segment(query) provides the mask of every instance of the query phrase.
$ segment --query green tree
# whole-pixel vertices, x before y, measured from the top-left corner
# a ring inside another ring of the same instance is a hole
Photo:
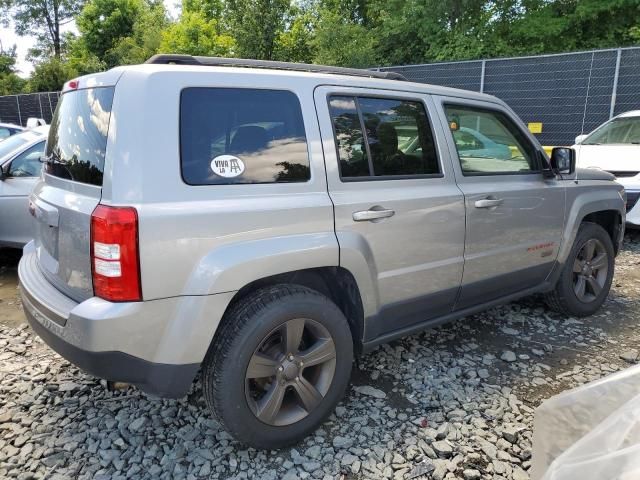
[[[274,51],[273,58],[277,60],[295,62],[311,63],[314,58],[314,44],[315,32],[314,27],[317,20],[312,9],[304,9],[297,5],[293,5],[286,20],[286,25],[285,29],[279,32],[274,43]]]
[[[107,69],[106,63],[98,58],[96,55],[89,51],[82,37],[72,34],[68,34],[65,40],[66,60],[68,66],[80,75],[89,74]]]
[[[218,26],[215,20],[207,20],[203,13],[184,11],[178,22],[173,24],[163,32],[159,50],[168,53],[211,56],[233,56],[234,42],[231,36],[224,34],[218,34]]]
[[[66,63],[54,58],[36,65],[34,70],[26,85],[27,92],[36,92],[57,91],[61,90],[65,82],[74,77],[77,76],[77,72],[70,67]]]
[[[270,60],[274,58],[277,37],[285,30],[285,17],[291,5],[290,0],[226,0],[225,5],[225,15],[236,44],[237,54],[240,57]]]
[[[109,68],[119,64],[119,58],[112,51],[122,39],[133,35],[135,25],[145,10],[146,4],[144,0],[89,0],[77,18],[76,22],[82,41],[88,52],[94,55]]]
[[[10,50],[0,50],[0,95],[7,95],[20,93],[24,86],[25,80],[18,76],[15,69],[16,57],[16,46],[14,45]]]
[[[219,29],[224,27],[221,23],[225,9],[225,4],[224,0],[182,0],[182,11],[191,13],[195,12],[203,14],[206,20],[217,20]]]
[[[163,37],[163,33],[169,26],[166,11],[162,1],[155,3],[145,4],[140,14],[134,23],[131,35],[123,38],[119,40],[110,52],[112,57],[116,60],[118,64],[135,64],[142,63],[155,54],[159,52]]]
[[[3,20],[6,25],[11,21],[15,26],[15,30],[18,35],[33,35],[41,45],[48,47],[52,52],[55,58],[60,59],[62,52],[62,41],[61,26],[71,22],[81,9],[83,4],[83,0],[0,0],[0,8],[3,13]]]
[[[369,67],[376,66],[379,62],[377,52],[377,40],[374,32],[363,25],[329,10],[322,10],[319,21],[315,30],[315,36],[312,42],[315,63],[351,67]]]
[[[636,0],[522,0],[522,14],[512,22],[506,39],[517,54],[549,53],[596,48],[618,47],[632,44],[638,40],[633,38],[633,27],[637,26],[640,15],[640,2]]]

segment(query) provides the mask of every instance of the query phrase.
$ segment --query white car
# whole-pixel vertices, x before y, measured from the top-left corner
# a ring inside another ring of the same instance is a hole
[[[28,197],[41,172],[42,166],[40,159],[43,154],[49,128],[48,126],[39,126],[12,136],[0,143],[0,247],[21,247],[33,238],[32,221],[28,209]]]
[[[4,140],[8,138],[13,135],[17,134],[25,130],[23,127],[15,124],[9,123],[0,123],[0,141]]]
[[[640,110],[622,113],[608,121],[589,134],[576,137],[576,144],[572,147],[576,150],[577,158],[577,166],[585,168],[598,168],[609,172],[615,175],[618,182],[623,185],[627,193],[627,225],[640,227],[640,206],[636,205],[640,196]]]

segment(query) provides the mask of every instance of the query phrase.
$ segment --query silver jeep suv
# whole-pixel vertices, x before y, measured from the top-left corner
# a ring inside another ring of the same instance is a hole
[[[319,426],[346,392],[354,359],[379,344],[532,293],[545,292],[554,308],[570,316],[589,316],[599,308],[608,294],[625,223],[625,192],[605,171],[575,171],[575,158],[571,149],[556,149],[550,159],[505,103],[488,95],[408,82],[393,74],[315,66],[199,57],[160,55],[142,65],[122,67],[67,82],[52,123],[45,154],[46,168],[29,201],[38,233],[25,248],[19,269],[25,313],[34,330],[57,352],[91,374],[115,381],[128,382],[151,394],[175,398],[185,396],[200,370],[206,403],[224,427],[240,441],[259,448],[275,448],[296,442]]]

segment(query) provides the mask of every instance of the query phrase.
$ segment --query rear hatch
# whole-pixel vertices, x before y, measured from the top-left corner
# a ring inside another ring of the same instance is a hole
[[[35,244],[39,267],[45,277],[62,292],[79,302],[93,296],[92,275],[90,253],[90,227],[91,215],[101,198],[108,130],[115,86],[106,86],[66,91],[61,97],[52,121],[44,158],[46,162],[43,179],[36,187],[32,195],[30,208],[36,220]]]

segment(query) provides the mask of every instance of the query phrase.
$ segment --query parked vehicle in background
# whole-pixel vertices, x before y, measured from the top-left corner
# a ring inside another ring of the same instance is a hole
[[[22,247],[33,238],[33,221],[28,208],[28,198],[41,172],[42,164],[40,160],[44,150],[48,126],[41,126],[30,130],[26,130],[0,143],[0,247]]]
[[[13,124],[9,123],[0,123],[0,141],[4,140],[11,136],[21,132],[25,130],[24,128],[18,125]]]
[[[576,143],[573,147],[576,151],[578,167],[602,169],[615,175],[617,181],[623,185],[627,194],[627,210],[626,221],[629,226],[640,227],[640,207],[637,202],[640,197],[640,109],[621,114],[604,123],[590,134],[576,137]]]
[[[41,118],[35,117],[30,117],[27,119],[26,128],[28,129],[32,129],[41,126],[46,126],[47,124],[45,120]]]
[[[25,246],[19,272],[24,310],[33,329],[56,351],[91,374],[115,381],[129,382],[156,396],[183,397],[200,370],[205,399],[216,419],[241,442],[260,448],[276,448],[295,442],[316,429],[332,411],[347,389],[354,358],[379,344],[528,294],[544,292],[553,308],[568,315],[583,316],[596,312],[607,296],[624,230],[624,191],[611,175],[600,171],[575,171],[575,152],[567,147],[554,149],[550,162],[533,136],[503,101],[489,95],[408,82],[396,74],[276,62],[161,55],[142,65],[122,67],[67,82],[57,106],[47,144],[45,170],[30,199],[37,226],[34,241]],[[475,145],[472,157],[454,131],[463,127],[491,140],[491,148]]]

